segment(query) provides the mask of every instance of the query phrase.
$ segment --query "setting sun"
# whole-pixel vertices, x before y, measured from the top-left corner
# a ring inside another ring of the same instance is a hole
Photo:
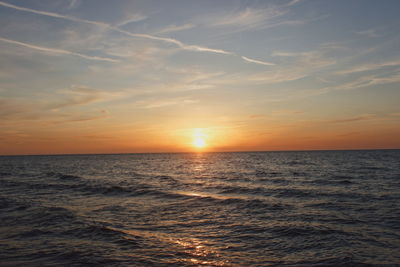
[[[207,136],[204,132],[203,129],[194,129],[193,136],[193,146],[197,148],[203,148],[207,146],[206,140]]]
[[[193,143],[194,146],[198,148],[204,148],[206,145],[206,143],[204,139],[202,138],[195,138],[194,142]]]

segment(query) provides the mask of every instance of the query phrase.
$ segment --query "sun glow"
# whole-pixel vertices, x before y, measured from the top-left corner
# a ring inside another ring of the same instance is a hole
[[[206,146],[206,143],[204,139],[202,138],[195,138],[193,142],[193,145],[198,148],[202,148]]]
[[[199,149],[204,148],[207,146],[207,141],[206,143],[207,135],[204,133],[203,129],[194,129],[193,136],[193,143],[192,141],[193,146]]]

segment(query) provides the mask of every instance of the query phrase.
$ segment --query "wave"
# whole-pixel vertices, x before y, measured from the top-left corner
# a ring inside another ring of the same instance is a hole
[[[277,235],[282,236],[294,237],[301,236],[312,236],[337,235],[348,236],[348,233],[343,231],[321,226],[315,226],[307,225],[309,226],[288,225],[283,225],[279,226],[275,226],[268,230],[272,232]]]
[[[57,178],[63,180],[83,180],[83,178],[79,176],[69,174],[65,174],[57,172],[47,172],[46,174],[45,172],[45,177]]]

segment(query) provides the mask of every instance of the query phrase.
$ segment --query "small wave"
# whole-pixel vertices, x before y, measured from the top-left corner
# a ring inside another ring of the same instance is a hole
[[[46,178],[47,177],[56,178],[63,180],[79,180],[83,179],[82,177],[69,174],[65,174],[56,172],[49,172],[45,173]]]
[[[340,180],[330,179],[315,179],[313,180],[305,182],[307,183],[321,185],[351,185],[355,183],[355,182],[345,179]]]
[[[0,197],[0,210],[11,212],[9,211],[20,211],[29,208],[30,206],[29,204],[21,201],[17,201],[13,199],[2,197]]]
[[[219,188],[221,194],[236,194],[255,195],[269,195],[270,193],[270,191],[268,191],[260,187],[254,188],[245,187],[229,186],[223,186]]]
[[[261,170],[256,170],[254,174],[257,177],[277,177],[282,175],[282,173],[278,172],[273,172]]]
[[[199,192],[176,192],[179,194],[184,196],[197,203],[200,201],[207,202],[214,205],[230,206],[234,206],[238,209],[249,209],[253,211],[259,210],[264,213],[267,210],[288,210],[294,207],[290,205],[277,202],[269,201],[266,199],[258,199],[253,197],[251,198],[244,196],[243,197],[237,196],[232,196],[220,194],[215,194]]]
[[[16,234],[15,236],[11,236],[11,237],[20,238],[34,238],[38,237],[42,238],[46,235],[50,235],[54,233],[51,231],[44,230],[38,229],[32,229],[30,230]]]
[[[153,177],[159,181],[166,182],[169,184],[176,184],[179,182],[176,179],[170,176],[166,175],[161,175]]]
[[[315,192],[307,190],[292,188],[280,188],[273,190],[275,191],[273,195],[278,198],[280,197],[299,198],[315,197]]]
[[[0,178],[11,176],[12,176],[12,173],[8,172],[0,172]]]
[[[333,229],[327,228],[328,227],[302,226],[303,227],[297,226],[290,225],[286,226],[277,226],[273,227],[270,231],[281,236],[295,237],[298,236],[316,236],[327,235],[338,234],[347,235],[345,232]]]

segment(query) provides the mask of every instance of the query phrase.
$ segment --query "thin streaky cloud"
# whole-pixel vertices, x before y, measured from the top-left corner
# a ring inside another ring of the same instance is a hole
[[[147,19],[147,16],[139,14],[135,14],[133,15],[132,15],[128,18],[116,24],[116,26],[121,27],[134,22],[137,22]]]
[[[263,61],[253,59],[243,56],[241,56],[242,59],[248,62],[264,65],[271,66],[275,65],[274,63]]]
[[[103,27],[119,32],[132,37],[143,38],[154,40],[161,41],[174,44],[183,49],[188,50],[194,51],[207,52],[227,54],[233,54],[230,52],[219,49],[215,49],[194,45],[187,45],[176,39],[159,37],[147,34],[135,34],[110,25],[106,23],[94,21],[89,20],[81,19],[75,17],[63,15],[57,13],[41,11],[33,9],[18,6],[7,3],[0,1],[0,6],[4,6],[10,8],[22,11],[33,13],[40,15],[48,16],[56,18],[64,19],[72,21],[86,23]]]
[[[25,47],[43,52],[48,53],[52,53],[66,55],[71,55],[79,57],[90,60],[102,61],[113,62],[119,62],[119,60],[108,58],[103,57],[91,56],[79,53],[61,49],[58,49],[40,46],[35,45],[18,41],[13,40],[0,37],[0,41],[6,42],[7,43],[19,45]]]
[[[109,25],[105,23],[87,20],[69,16],[64,15],[56,13],[43,11],[18,6],[4,2],[0,1],[0,6],[2,6],[18,10],[32,13],[51,17],[64,19],[72,21],[86,23],[99,26],[108,27],[109,27]]]
[[[189,24],[177,25],[171,25],[166,27],[162,29],[157,32],[158,34],[162,34],[174,32],[186,30],[195,27],[195,25],[193,24],[187,23]]]
[[[377,29],[367,29],[369,30],[359,31],[355,33],[362,36],[364,36],[372,38],[377,38],[381,36],[377,33]]]
[[[375,85],[380,85],[400,82],[400,74],[397,72],[392,75],[390,75],[386,77],[380,77],[377,75],[369,75],[360,77],[352,81],[348,82],[335,86],[333,86],[322,88],[315,93],[320,94],[321,94],[330,92],[336,90],[352,90],[356,89],[370,86]]]
[[[223,54],[234,54],[231,52],[219,49],[215,49],[201,46],[193,45],[189,45],[182,42],[178,40],[172,38],[153,36],[155,35],[143,34],[138,34],[123,30],[117,27],[115,27],[109,26],[109,28],[116,31],[129,36],[139,38],[161,41],[168,43],[174,44],[181,48],[185,50],[195,51],[206,52],[218,53]]]
[[[69,20],[71,21],[85,23],[99,26],[107,28],[121,33],[132,37],[149,39],[153,40],[160,41],[176,45],[182,49],[191,51],[204,52],[223,54],[230,55],[236,55],[235,53],[228,51],[220,49],[215,49],[197,45],[189,45],[182,42],[176,39],[156,36],[147,34],[140,34],[132,33],[102,22],[81,19],[56,13],[37,10],[18,6],[4,2],[0,1],[0,6],[4,6],[10,8],[18,10],[51,17]],[[252,59],[245,57],[240,57],[245,61],[258,64],[267,65],[275,65],[272,63],[270,63]],[[66,51],[69,54],[73,54],[90,59],[94,59],[97,57],[91,57],[72,52]],[[112,59],[106,59],[109,61],[115,61]],[[22,42],[21,45],[28,45]],[[63,49],[58,51],[64,51]],[[65,52],[61,52],[65,54]]]
[[[80,3],[80,0],[71,0],[69,5],[68,8],[69,9],[73,9],[77,7]]]
[[[349,74],[367,71],[375,70],[380,69],[385,67],[389,67],[400,66],[400,60],[396,60],[398,61],[389,61],[380,63],[370,64],[366,64],[362,65],[349,69],[341,71],[336,72],[336,74],[341,74],[341,75],[345,74]]]
[[[297,4],[302,1],[304,0],[293,0],[291,1],[284,6],[292,6]]]

